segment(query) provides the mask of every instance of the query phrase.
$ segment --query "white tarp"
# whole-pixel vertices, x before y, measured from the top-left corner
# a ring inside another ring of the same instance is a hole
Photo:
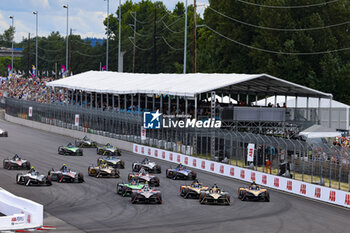
[[[296,84],[265,74],[201,74],[197,73],[193,74],[153,74],[127,73],[90,71],[62,79],[47,83],[46,85],[50,87],[58,87],[91,92],[117,94],[134,94],[138,93],[147,94],[167,94],[171,95],[193,97],[197,94],[204,93],[226,87],[245,82],[253,81],[260,78],[262,82],[267,79],[272,80],[280,85],[287,87],[293,87],[302,90],[306,93],[323,96],[327,96],[331,95]]]
[[[341,136],[341,132],[337,132],[336,130],[328,128],[326,128],[320,125],[314,125],[310,127],[299,133],[299,135],[304,136],[308,138],[312,138],[333,137],[339,137]]]

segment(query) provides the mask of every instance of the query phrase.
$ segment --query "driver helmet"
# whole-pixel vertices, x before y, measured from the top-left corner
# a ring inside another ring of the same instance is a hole
[[[17,153],[16,155],[15,153],[14,160],[18,161],[20,158]]]

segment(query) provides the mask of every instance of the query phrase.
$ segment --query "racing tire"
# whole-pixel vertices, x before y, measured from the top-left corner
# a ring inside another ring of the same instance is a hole
[[[268,192],[266,192],[265,200],[263,201],[267,202],[270,202],[270,197]]]
[[[183,196],[182,194],[183,198],[187,199],[188,197],[188,190],[189,189],[185,188],[182,190]]]
[[[83,144],[79,141],[75,141],[75,146],[77,147],[79,147]]]
[[[17,174],[16,177],[16,182],[17,184],[21,184],[19,180],[19,176],[23,175],[21,174]]]
[[[88,167],[88,175],[90,176],[94,176],[91,172],[91,167]]]
[[[132,171],[135,172],[139,172],[140,168],[140,166],[135,164],[134,162],[132,165]]]
[[[58,154],[62,155],[66,154],[65,153],[62,146],[59,146],[58,149]]]
[[[27,162],[25,168],[23,169],[28,170],[30,170],[31,167],[31,163],[29,162]]]
[[[82,173],[78,173],[78,183],[83,183],[84,181],[84,177]]]
[[[158,177],[156,177],[155,180],[155,187],[159,187],[160,185],[160,181]]]
[[[47,186],[51,186],[52,184],[51,178],[48,176],[47,175],[45,183]]]
[[[158,194],[157,197],[158,201],[157,204],[162,204],[162,198],[161,194]]]
[[[131,196],[131,202],[132,204],[136,204],[137,202],[137,194],[136,193],[132,193]]]
[[[120,183],[117,184],[116,192],[117,190],[117,194],[122,195],[123,191],[123,187],[119,186],[122,184]]]
[[[123,163],[118,163],[117,168],[122,169],[126,168],[125,167],[125,164]]]
[[[99,155],[103,155],[103,150],[102,149],[98,149],[97,147],[97,154]]]
[[[5,161],[5,158],[3,161],[3,167],[4,169],[8,169],[9,164],[8,166],[8,162]]]

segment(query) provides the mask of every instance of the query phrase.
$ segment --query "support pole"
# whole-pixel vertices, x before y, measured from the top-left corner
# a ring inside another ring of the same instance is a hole
[[[184,35],[185,33],[184,38],[184,58],[183,73],[186,74],[186,70],[187,56],[187,16],[188,10],[187,12],[188,8],[187,10],[188,2],[188,0],[186,0],[185,3],[185,30]]]
[[[132,29],[134,29],[133,33],[134,31],[134,35],[133,42],[134,40],[133,47],[133,65],[132,72],[135,73],[135,67],[136,51],[136,29],[137,23],[136,19],[137,17],[137,13],[135,10],[134,15],[135,13],[134,18],[134,28]]]

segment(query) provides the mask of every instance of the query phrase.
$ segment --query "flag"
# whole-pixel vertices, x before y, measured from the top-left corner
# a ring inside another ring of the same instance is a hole
[[[12,77],[13,73],[12,74],[12,69],[11,65],[8,65],[8,79],[10,79]]]
[[[35,65],[32,65],[32,77],[36,77],[36,69]]]
[[[67,74],[66,68],[65,65],[61,65],[62,74],[62,78],[66,78]]]

